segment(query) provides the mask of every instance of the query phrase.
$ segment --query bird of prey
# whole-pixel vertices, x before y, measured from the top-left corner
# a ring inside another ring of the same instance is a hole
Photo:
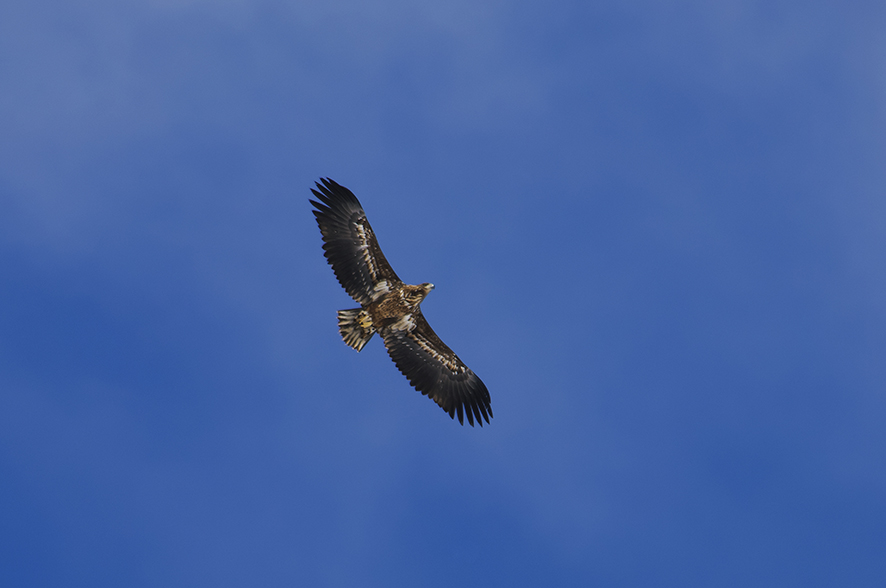
[[[376,332],[380,334],[389,355],[399,369],[415,389],[432,399],[454,419],[456,415],[463,426],[465,416],[472,427],[475,421],[481,426],[492,417],[489,392],[481,380],[433,331],[421,313],[420,304],[434,287],[431,283],[409,285],[402,282],[384,256],[360,202],[350,190],[327,178],[321,178],[312,192],[318,201],[310,200],[324,243],[324,254],[339,282],[349,295],[360,304],[360,308],[337,311],[340,333],[346,344],[359,352]]]

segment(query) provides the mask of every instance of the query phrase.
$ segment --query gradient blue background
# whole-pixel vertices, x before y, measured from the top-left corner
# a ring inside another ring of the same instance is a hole
[[[13,0],[0,4],[0,580],[2,586],[883,586],[886,569],[886,7],[882,2],[699,1],[493,2],[155,0],[142,2]],[[321,174],[348,186],[361,198],[389,260],[404,280],[437,284],[422,308],[439,335],[485,380],[496,416],[484,429],[461,427],[406,384],[376,339],[359,355],[340,342],[334,311],[353,306],[324,261],[307,191]]]

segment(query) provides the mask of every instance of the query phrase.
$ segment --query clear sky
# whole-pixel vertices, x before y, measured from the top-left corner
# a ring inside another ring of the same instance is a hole
[[[886,565],[886,10],[883,1],[404,1],[14,0],[0,3],[0,585],[13,587],[458,586],[882,586]],[[326,264],[308,198],[319,176],[331,176],[360,197],[387,257],[404,281],[437,285],[422,307],[433,328],[489,386],[495,418],[483,428],[462,427],[406,383],[375,338],[359,355],[339,339],[334,311],[354,307]]]

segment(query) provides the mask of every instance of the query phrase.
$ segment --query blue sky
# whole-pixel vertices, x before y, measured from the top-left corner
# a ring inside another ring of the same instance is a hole
[[[880,2],[582,2],[230,1],[54,2],[34,0],[0,4],[0,554],[0,584],[7,586],[880,586],[886,569],[886,11]],[[407,384],[376,339],[359,355],[339,340],[334,311],[354,306],[327,267],[307,198],[318,177],[331,176],[360,197],[389,261],[407,282],[437,285],[422,307],[433,328],[488,384],[495,416],[489,427],[461,427]]]

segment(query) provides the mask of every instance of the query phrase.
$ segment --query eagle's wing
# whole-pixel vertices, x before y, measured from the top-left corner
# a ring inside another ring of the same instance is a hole
[[[415,309],[410,319],[380,330],[388,353],[398,368],[418,391],[432,399],[453,418],[457,412],[459,422],[463,424],[463,415],[467,416],[468,421],[473,427],[474,419],[482,426],[484,418],[488,423],[492,414],[489,391],[479,377],[462,362],[454,352],[439,339],[419,310]],[[398,330],[394,326],[404,326],[404,330]]]
[[[383,280],[401,282],[382,253],[362,206],[351,191],[326,177],[311,190],[320,202],[310,201],[317,210],[312,211],[315,216],[324,240],[324,254],[331,266],[339,282],[350,296],[362,305],[372,302],[373,287]]]

